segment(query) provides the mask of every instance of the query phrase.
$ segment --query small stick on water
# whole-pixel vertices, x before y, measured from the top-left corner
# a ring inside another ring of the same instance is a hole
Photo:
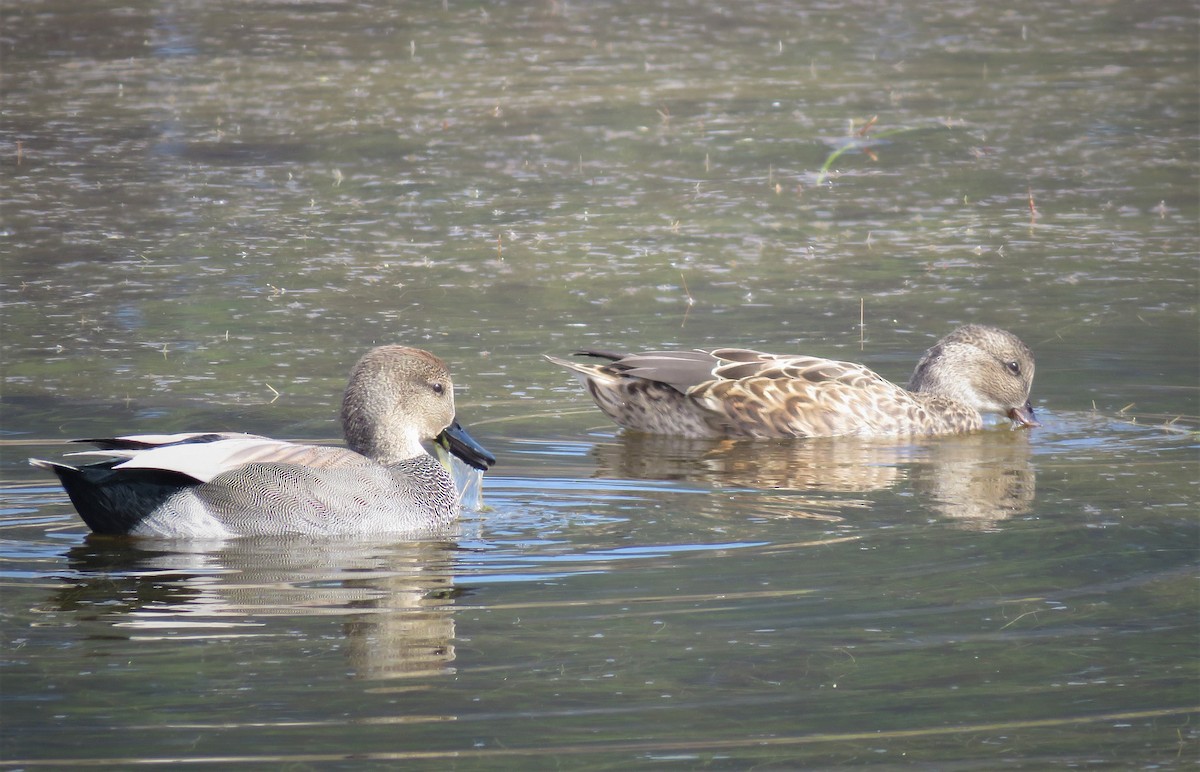
[[[1019,621],[1025,617],[1032,615],[1036,617],[1038,613],[1037,609],[1031,611],[1027,611],[1019,615],[1015,618],[1011,620],[1000,628],[998,629],[1002,630],[1006,629]]]
[[[681,330],[686,324],[686,322],[691,309],[695,302],[694,297],[692,296],[688,287],[684,273],[681,270],[681,279],[687,300],[687,305],[683,319],[681,322]]]
[[[860,297],[860,351],[864,350],[865,346],[865,298]]]
[[[1031,217],[1031,222],[1037,219],[1039,213],[1036,207],[1031,187],[1027,188],[1028,205]]]

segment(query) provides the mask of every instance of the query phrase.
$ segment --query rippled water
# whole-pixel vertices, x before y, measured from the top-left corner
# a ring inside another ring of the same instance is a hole
[[[878,3],[626,4],[62,3],[49,0],[0,8],[4,95],[0,132],[4,327],[0,511],[2,759],[19,768],[167,764],[352,767],[374,760],[431,768],[788,768],[862,764],[940,769],[1183,766],[1196,760],[1198,388],[1198,16],[1193,3]],[[452,363],[461,420],[501,459],[453,540],[404,543],[281,540],[134,542],[88,538],[62,491],[24,459],[59,455],[65,438],[206,428],[325,440],[338,436],[335,403],[353,359],[379,341],[423,345]],[[542,353],[730,344],[864,361],[900,383],[931,341],[968,320],[1012,328],[1039,358],[1033,400],[1044,427],[926,441],[690,442],[620,434]]]

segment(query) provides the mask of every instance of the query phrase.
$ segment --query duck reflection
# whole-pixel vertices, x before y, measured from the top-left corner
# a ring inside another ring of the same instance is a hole
[[[895,488],[905,481],[935,513],[973,529],[989,529],[1006,519],[1029,512],[1035,496],[1036,479],[1027,432],[996,430],[949,437],[897,440],[844,437],[795,440],[701,440],[637,433],[621,433],[613,442],[594,446],[599,475],[631,479],[684,480],[715,486],[839,493],[864,493]]]
[[[965,527],[981,530],[993,529],[1006,519],[1028,513],[1032,510],[1036,492],[1036,477],[1029,440],[1029,432],[995,432],[995,436],[969,435],[931,442],[927,447],[928,454],[923,463],[914,464],[910,471],[914,491],[944,517],[954,519]]]
[[[67,553],[72,574],[57,595],[57,606],[82,618],[111,620],[132,637],[163,634],[217,635],[256,634],[272,625],[272,618],[341,616],[347,656],[357,678],[377,679],[450,672],[455,657],[453,605],[460,592],[452,582],[453,543],[439,541],[385,543],[292,539],[235,539],[218,543],[92,537]]]

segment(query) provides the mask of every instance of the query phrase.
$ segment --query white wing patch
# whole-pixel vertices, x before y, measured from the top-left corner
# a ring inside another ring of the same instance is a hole
[[[172,445],[139,451],[99,451],[94,454],[127,459],[113,468],[120,469],[152,469],[178,472],[202,482],[208,482],[218,475],[250,463],[288,463],[314,468],[325,468],[370,465],[370,460],[354,452],[341,448],[298,444],[263,438],[225,439],[208,443]]]
[[[259,438],[259,435],[233,432],[185,432],[187,433],[163,434],[129,435],[119,437],[115,439],[157,446],[166,445],[182,442],[197,437],[214,437],[222,439],[238,439]]]

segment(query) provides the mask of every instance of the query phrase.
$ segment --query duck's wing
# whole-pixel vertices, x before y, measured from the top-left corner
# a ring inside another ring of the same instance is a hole
[[[110,438],[89,438],[72,440],[73,443],[85,443],[94,445],[101,449],[115,449],[142,450],[177,444],[200,444],[229,439],[268,439],[259,435],[234,432],[190,432],[188,433],[132,435]]]
[[[624,378],[636,378],[668,385],[682,393],[693,387],[714,377],[714,370],[722,362],[711,353],[703,350],[675,351],[653,351],[627,355],[595,350],[579,350],[574,354],[609,360],[603,364],[583,363],[547,356],[548,360],[570,370],[587,379],[593,379],[605,383],[615,383]]]
[[[651,352],[629,355],[598,351],[578,351],[574,353],[606,360],[603,364],[585,363],[548,356],[548,360],[573,372],[579,379],[598,407],[617,424],[634,431],[695,437],[718,437],[725,433],[722,427],[709,424],[713,416],[686,396],[687,389],[712,377],[712,369],[720,362],[705,351],[669,352]]]
[[[765,378],[783,382],[792,382],[826,388],[865,388],[880,382],[888,383],[872,370],[861,364],[803,355],[771,354],[745,349],[716,349],[710,353],[719,363],[712,371],[713,380],[739,381],[757,378]]]
[[[722,362],[713,371],[713,378],[690,389],[687,395],[708,410],[722,415],[738,434],[762,437],[820,436],[886,433],[892,431],[899,415],[912,409],[914,402],[909,394],[863,365],[811,356],[766,354],[742,349],[717,349],[711,354]]]
[[[374,463],[362,455],[344,448],[293,443],[252,435],[228,435],[215,439],[197,439],[214,436],[197,434],[184,441],[174,440],[164,444],[146,444],[151,438],[161,438],[165,435],[141,435],[100,441],[108,445],[100,450],[69,454],[73,456],[89,456],[117,462],[109,467],[115,470],[154,470],[181,474],[200,482],[208,482],[218,475],[235,470],[247,464],[288,464],[315,469],[330,469],[370,465]]]

